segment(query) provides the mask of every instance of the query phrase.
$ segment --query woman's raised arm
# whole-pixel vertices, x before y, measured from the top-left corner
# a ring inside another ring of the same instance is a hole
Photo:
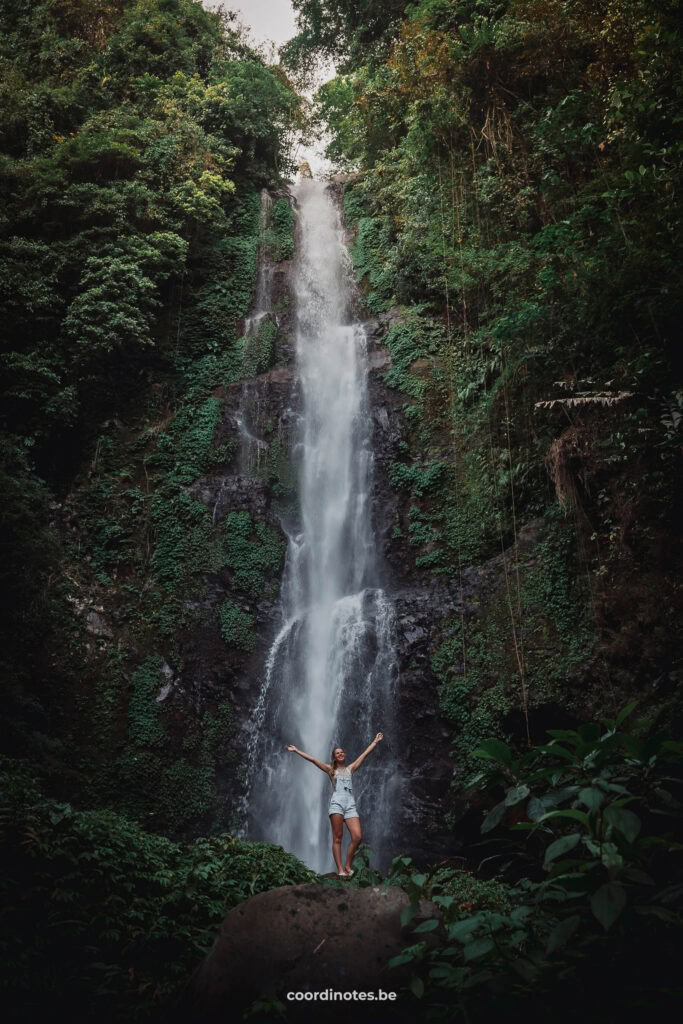
[[[349,766],[349,770],[353,773],[362,763],[368,755],[377,745],[383,738],[383,733],[378,732],[375,738],[362,754],[353,762]]]
[[[330,765],[324,763],[312,756],[299,750],[293,745],[286,745],[287,750],[295,752],[305,759],[313,763],[323,771],[329,775],[330,771]]]

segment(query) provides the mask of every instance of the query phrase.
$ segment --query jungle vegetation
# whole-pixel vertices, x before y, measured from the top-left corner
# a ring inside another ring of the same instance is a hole
[[[474,625],[450,621],[432,660],[463,781],[480,792],[485,865],[478,874],[443,866],[426,872],[399,856],[386,881],[361,862],[353,885],[402,884],[413,898],[428,894],[444,911],[435,953],[420,934],[402,955],[414,968],[408,998],[468,1021],[506,1008],[541,991],[544,1021],[579,984],[608,982],[600,1020],[681,997],[676,985],[661,993],[680,934],[680,776],[681,676],[675,624],[680,613],[681,293],[681,33],[677,0],[295,0],[300,29],[274,66],[250,49],[227,15],[211,13],[194,0],[0,0],[0,292],[3,310],[0,434],[3,750],[0,777],[6,991],[34,1012],[61,1005],[84,1019],[142,1020],[170,1004],[228,908],[262,889],[309,879],[310,873],[280,850],[235,840],[214,807],[216,765],[234,767],[229,700],[192,725],[175,760],[153,696],[165,679],[160,649],[174,648],[191,574],[228,565],[244,594],[257,594],[282,565],[279,539],[244,512],[232,512],[220,537],[183,488],[230,455],[213,441],[220,408],[217,388],[268,368],[273,338],[245,353],[238,333],[257,281],[260,188],[278,188],[293,176],[292,143],[310,117],[298,91],[313,80],[319,59],[334,60],[338,74],[316,92],[314,116],[330,135],[328,156],[346,174],[345,215],[354,234],[353,260],[368,317],[389,318],[390,384],[403,394],[407,430],[390,481],[408,500],[395,537],[408,537],[412,571],[458,581],[463,570],[514,546],[527,525],[541,531],[540,559],[516,559],[507,593]],[[83,669],[96,645],[73,616],[87,588],[114,595],[135,645],[134,659],[113,642],[88,675]],[[241,606],[225,601],[217,627],[225,642],[248,653],[254,646],[253,623]],[[291,216],[284,202],[270,244],[283,260],[292,253]],[[637,965],[646,942],[649,979],[639,991],[619,974]],[[573,727],[544,734],[544,709],[562,707]]]
[[[584,2],[580,0],[295,0],[300,32],[282,51],[291,72],[306,81],[319,57],[335,60],[339,73],[316,92],[317,119],[329,132],[328,157],[350,176],[345,189],[346,222],[355,229],[353,259],[369,316],[389,317],[387,341],[393,364],[386,381],[404,392],[408,429],[391,481],[409,496],[409,513],[395,528],[414,548],[415,568],[452,578],[516,541],[524,525],[542,520],[550,576],[541,589],[557,595],[560,578],[581,584],[588,619],[556,615],[556,629],[593,651],[592,676],[600,676],[602,693],[591,706],[616,713],[620,691],[649,694],[680,725],[680,654],[675,641],[679,591],[680,458],[683,421],[680,348],[681,298],[681,36],[678,3],[668,0]],[[506,629],[523,706],[531,700],[534,653],[541,641],[529,572],[512,570]],[[462,625],[460,663],[480,664],[480,635],[468,637]],[[546,679],[554,666],[546,660],[541,673]]]

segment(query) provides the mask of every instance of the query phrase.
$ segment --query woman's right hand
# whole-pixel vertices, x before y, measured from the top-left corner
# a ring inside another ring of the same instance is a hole
[[[297,750],[297,748],[295,746],[290,744],[291,745],[286,745],[286,748],[287,750],[296,752]]]

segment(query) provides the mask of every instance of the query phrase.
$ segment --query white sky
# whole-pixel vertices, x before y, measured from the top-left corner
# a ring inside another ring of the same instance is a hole
[[[250,30],[251,40],[257,45],[275,43],[278,47],[296,34],[295,16],[290,0],[201,0],[208,9],[223,6],[228,10],[235,11],[244,25]],[[325,140],[321,139],[317,144],[300,149],[296,156],[296,160],[308,160],[314,174],[320,174],[330,170],[330,165],[323,155]],[[334,76],[334,69],[331,65],[323,69],[321,81]],[[273,54],[270,60],[277,60],[277,55]]]
[[[222,5],[228,10],[239,12],[240,20],[251,29],[253,38],[256,43],[274,41],[278,46],[294,36],[296,31],[294,13],[289,0],[201,0],[207,8],[215,8]]]

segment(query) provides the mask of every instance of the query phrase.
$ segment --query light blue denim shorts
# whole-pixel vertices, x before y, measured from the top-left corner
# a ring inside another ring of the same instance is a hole
[[[342,792],[333,794],[329,806],[328,814],[338,813],[343,814],[344,818],[359,817],[354,798],[352,794]]]

